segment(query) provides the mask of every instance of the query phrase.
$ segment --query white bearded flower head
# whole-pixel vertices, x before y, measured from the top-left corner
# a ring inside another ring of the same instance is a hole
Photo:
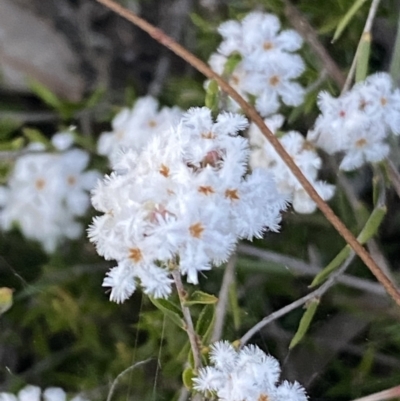
[[[231,85],[247,100],[255,97],[255,106],[263,117],[270,116],[278,111],[282,103],[289,106],[298,106],[303,102],[305,91],[303,87],[295,81],[304,71],[305,65],[302,58],[296,53],[302,46],[302,40],[299,34],[293,30],[281,30],[281,25],[276,15],[252,11],[241,22],[231,20],[221,24],[218,30],[223,39],[216,53],[212,54],[209,61],[211,68],[219,74],[223,74],[230,56],[235,55],[240,57],[241,61],[236,64],[227,79]],[[230,110],[237,111],[240,107],[229,97],[226,105]]]
[[[199,369],[198,376],[193,379],[194,389],[206,395],[213,394],[219,401],[231,400],[235,401],[272,400],[285,401],[283,400],[298,401],[308,401],[304,388],[300,386],[297,382],[291,383],[285,381],[279,385],[278,382],[281,369],[277,360],[271,356],[266,354],[259,348],[253,345],[246,346],[240,350],[235,350],[233,346],[226,341],[220,341],[211,345],[210,356],[210,365]]]
[[[63,152],[48,153],[44,151],[42,147],[30,146],[27,153],[18,158],[8,179],[7,185],[0,188],[0,227],[7,231],[17,226],[24,236],[41,243],[45,251],[51,253],[64,238],[76,239],[83,233],[83,226],[75,219],[85,214],[89,207],[90,203],[88,191],[94,187],[96,180],[101,176],[95,171],[85,171],[89,161],[89,154],[83,150],[70,148]],[[62,137],[58,137],[55,142],[61,142],[65,145],[69,138]]]
[[[68,398],[66,392],[62,388],[56,387],[50,387],[46,389],[42,392],[40,387],[31,385],[27,385],[18,392],[17,396],[11,393],[4,392],[0,392],[0,401],[61,401],[88,401],[87,398],[80,394],[79,394],[72,398]]]
[[[177,126],[153,137],[140,152],[127,151],[115,166],[116,170],[99,183],[92,193],[92,204],[102,215],[95,218],[89,229],[90,240],[95,243],[98,253],[108,260],[116,260],[117,264],[106,276],[103,285],[111,288],[110,300],[121,302],[130,297],[139,284],[145,293],[154,297],[167,297],[171,291],[170,267],[175,266],[193,284],[198,284],[198,274],[226,261],[240,238],[260,237],[265,229],[278,230],[281,210],[286,207],[286,197],[278,193],[272,178],[262,171],[247,175],[247,163],[249,152],[247,140],[237,134],[248,126],[247,119],[237,114],[221,113],[214,123],[209,108],[193,108],[188,111]]]
[[[291,200],[294,210],[299,213],[306,214],[313,213],[316,209],[316,205],[305,191],[300,183],[269,142],[255,124],[251,124],[249,131],[250,142],[253,146],[250,156],[250,165],[254,170],[260,168],[268,171],[272,174],[278,189],[281,193],[286,195]],[[325,200],[329,200],[334,194],[334,186],[317,179],[322,162],[313,145],[309,142],[297,131],[292,131],[280,135],[279,140],[286,151],[290,156],[319,194]],[[283,124],[283,119],[278,116],[274,116],[265,120],[266,125],[271,127],[273,133]]]
[[[318,117],[312,130],[308,132],[307,139],[318,147],[330,154],[342,153],[343,157],[339,168],[346,171],[357,169],[367,162],[373,163],[381,161],[389,155],[389,146],[386,141],[390,134],[400,135],[400,89],[394,89],[389,75],[385,73],[377,73],[367,77],[365,81],[357,83],[352,89],[339,97],[335,98],[325,92],[320,93],[318,103],[321,113]]]
[[[159,105],[157,100],[150,96],[146,96],[137,100],[132,108],[123,108],[114,118],[112,122],[112,131],[103,133],[100,137],[98,143],[98,152],[102,155],[107,156],[112,164],[117,162],[122,152],[132,149],[140,151],[154,135],[164,131],[178,122],[183,112],[177,107],[170,108],[164,107],[159,110]]]

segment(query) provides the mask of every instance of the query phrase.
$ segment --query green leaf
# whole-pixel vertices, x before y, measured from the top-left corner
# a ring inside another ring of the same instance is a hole
[[[48,138],[44,136],[44,134],[40,131],[36,129],[26,127],[28,128],[23,128],[22,133],[23,131],[24,136],[31,142],[38,142],[43,144],[47,146],[50,146],[50,142]]]
[[[201,337],[203,344],[207,344],[211,335],[214,324],[215,318],[215,304],[209,304],[204,306],[202,310],[196,323],[195,329],[197,334]]]
[[[217,83],[215,80],[211,80],[208,85],[207,87],[205,99],[205,106],[209,108],[210,110],[215,111],[218,109],[218,100],[219,88]]]
[[[318,285],[327,279],[332,272],[339,268],[344,261],[349,257],[351,250],[350,246],[346,245],[327,266],[320,271],[315,277],[309,287],[312,288]]]
[[[21,138],[17,138],[11,141],[7,141],[2,143],[0,143],[0,151],[11,151],[20,150],[24,145],[24,139],[20,137]]]
[[[197,304],[213,304],[217,303],[218,299],[218,298],[211,294],[206,293],[201,291],[195,291],[185,300],[184,305],[185,306],[189,306]]]
[[[193,369],[189,367],[185,369],[182,374],[182,379],[183,383],[185,386],[189,391],[191,390],[193,385],[192,380],[196,375],[195,374]]]
[[[371,34],[368,32],[363,33],[358,50],[356,65],[356,71],[355,78],[356,82],[363,81],[367,77],[368,71],[370,53],[371,43]]]
[[[367,0],[356,0],[338,24],[338,25],[333,37],[332,42],[333,43],[337,40],[338,40],[341,35],[354,16],[366,1]]]
[[[362,244],[364,244],[375,235],[378,230],[383,219],[387,211],[387,207],[384,205],[380,205],[373,210],[364,227],[357,238],[358,241]],[[316,275],[310,286],[310,288],[314,287],[325,281],[328,276],[334,271],[341,266],[341,265],[347,258],[350,255],[351,249],[349,245],[346,245],[332,261],[323,269]]]
[[[58,111],[60,111],[63,107],[62,101],[50,90],[44,85],[40,83],[40,82],[33,79],[30,79],[28,83],[31,90],[45,103],[49,106],[57,110]]]
[[[176,324],[180,327],[180,328],[185,329],[185,321],[184,323],[182,312],[179,307],[174,304],[170,301],[165,299],[160,299],[162,298],[157,299],[150,297],[149,296],[150,301],[161,311],[168,317]]]
[[[295,347],[303,338],[307,332],[310,325],[320,302],[319,298],[314,298],[307,304],[306,309],[300,321],[298,329],[291,341],[289,347],[291,349]]]
[[[9,288],[5,287],[1,287],[3,288],[0,288],[0,315],[1,315],[11,308],[11,307],[13,303],[13,290]]]
[[[229,56],[225,64],[223,74],[225,76],[230,76],[234,71],[236,67],[242,60],[242,56],[238,53],[233,53],[233,54]]]

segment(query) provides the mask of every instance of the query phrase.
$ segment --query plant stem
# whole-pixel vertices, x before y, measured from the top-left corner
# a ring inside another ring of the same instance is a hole
[[[139,27],[160,43],[168,48],[194,67],[208,78],[216,81],[221,89],[240,105],[243,111],[259,128],[300,183],[307,193],[338,232],[360,257],[383,286],[396,303],[400,306],[400,294],[393,284],[374,261],[370,255],[357,240],[354,236],[317,192],[290,156],[283,147],[279,140],[265,124],[262,118],[253,106],[252,106],[219,75],[212,70],[206,63],[199,59],[159,29],[155,27],[132,12],[112,0],[96,0],[121,16]]]
[[[354,401],[382,401],[400,397],[400,386],[395,386],[395,387],[376,393],[360,398],[353,400]]]
[[[221,339],[225,318],[227,305],[228,303],[229,289],[231,285],[234,280],[235,267],[237,259],[236,254],[233,254],[230,258],[225,269],[222,283],[218,298],[218,302],[216,308],[215,322],[210,342],[215,342]]]
[[[284,12],[293,27],[300,33],[303,38],[310,46],[314,52],[319,58],[328,74],[336,83],[341,88],[345,82],[345,77],[340,69],[318,38],[317,34],[303,14],[288,0],[283,0],[285,7]]]
[[[138,362],[133,365],[129,367],[123,371],[117,376],[113,382],[108,394],[107,399],[107,401],[111,401],[113,395],[116,387],[119,381],[123,376],[140,366],[149,362],[152,358],[146,360]]]
[[[283,316],[295,309],[303,305],[312,299],[316,298],[320,298],[329,288],[333,286],[337,279],[347,268],[354,259],[355,254],[353,251],[344,263],[343,263],[342,267],[330,276],[327,281],[318,288],[301,298],[282,308],[277,311],[272,313],[264,318],[244,334],[239,341],[240,341],[240,346],[242,347],[248,342],[250,338],[264,327],[270,323]]]
[[[182,282],[180,273],[178,269],[173,269],[172,274],[175,284],[179,298],[182,311],[186,326],[186,330],[188,335],[193,355],[194,361],[194,367],[196,371],[201,367],[201,359],[200,352],[197,339],[197,335],[195,331],[189,308],[184,304],[187,295]]]
[[[344,85],[342,89],[342,94],[348,91],[352,83],[356,70],[357,63],[358,57],[360,53],[361,44],[362,44],[366,37],[371,37],[371,31],[373,23],[379,4],[381,0],[373,0],[371,5],[369,11],[365,25],[353,59],[352,64],[347,77]]]

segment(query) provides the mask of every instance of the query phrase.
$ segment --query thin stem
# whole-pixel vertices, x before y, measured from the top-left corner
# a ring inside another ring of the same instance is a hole
[[[382,401],[400,397],[400,386],[395,386],[395,387],[376,393],[360,398],[353,400],[354,401]]]
[[[287,314],[293,310],[296,309],[312,299],[316,298],[320,298],[329,288],[333,286],[337,279],[347,268],[350,264],[354,258],[355,254],[356,253],[352,252],[340,269],[330,276],[327,281],[318,288],[310,293],[288,305],[269,315],[264,318],[259,322],[255,325],[243,335],[240,340],[240,346],[242,347],[248,342],[250,338],[263,328],[270,323]]]
[[[245,114],[256,124],[297,179],[310,197],[314,201],[325,216],[349,245],[359,256],[383,286],[396,303],[400,306],[400,294],[391,282],[368,253],[318,193],[283,147],[279,140],[264,123],[262,118],[253,106],[252,106],[219,75],[212,70],[208,65],[188,51],[171,38],[166,35],[160,30],[138,16],[134,13],[111,0],[96,0],[147,32],[150,36],[171,50],[194,67],[208,78],[216,81],[221,89],[239,104]]]
[[[392,77],[396,84],[397,85],[398,85],[400,76],[400,15],[399,13],[398,18],[397,29],[395,42],[394,46],[394,50],[392,55],[390,67],[390,73]]]
[[[174,269],[172,272],[173,277],[179,298],[186,326],[186,330],[188,335],[193,355],[194,361],[194,367],[196,371],[201,367],[201,361],[200,352],[198,344],[197,337],[194,327],[189,308],[184,304],[187,294],[183,286],[180,273],[178,269]]]
[[[356,51],[355,55],[353,59],[352,64],[344,85],[342,89],[342,94],[348,91],[352,83],[355,74],[358,56],[359,56],[360,48],[363,41],[366,36],[370,37],[371,33],[372,26],[374,21],[379,4],[381,0],[373,0],[371,4],[365,25],[359,42]]]
[[[389,159],[387,159],[388,172],[390,180],[399,198],[400,198],[400,175],[394,163]]]
[[[286,255],[267,250],[257,248],[253,246],[245,244],[240,244],[238,248],[238,253],[255,257],[256,257],[267,262],[277,263],[283,266],[294,274],[297,274],[307,276],[314,276],[321,271],[322,267],[320,266],[307,263],[302,260]],[[382,296],[387,294],[381,285],[370,280],[360,278],[349,275],[342,275],[337,278],[337,282],[354,289],[361,290],[375,295]]]
[[[140,366],[149,362],[152,358],[149,358],[149,359],[142,361],[138,362],[131,366],[126,369],[117,376],[113,382],[108,394],[107,399],[107,401],[111,401],[113,395],[115,391],[115,389],[118,383],[122,377],[129,373],[133,370]]]
[[[215,342],[221,339],[225,318],[228,301],[229,291],[230,287],[234,280],[235,267],[237,259],[236,254],[233,254],[230,258],[225,269],[222,283],[218,298],[218,303],[216,309],[216,313],[215,322],[211,338],[211,342]]]
[[[310,46],[314,52],[319,58],[328,74],[336,83],[341,89],[345,82],[345,77],[340,69],[321,42],[319,41],[317,33],[315,31],[303,14],[294,6],[293,6],[289,0],[283,0],[285,7],[284,12],[293,27],[300,33],[303,38]]]

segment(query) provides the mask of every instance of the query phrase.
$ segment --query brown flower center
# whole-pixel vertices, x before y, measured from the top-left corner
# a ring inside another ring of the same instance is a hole
[[[210,194],[215,193],[214,189],[210,186],[201,186],[198,188],[198,192],[202,193],[203,194],[208,196]]]
[[[225,192],[225,197],[229,198],[231,200],[239,200],[240,198],[237,189],[227,189]]]
[[[37,190],[41,190],[45,187],[46,183],[47,182],[43,179],[40,178],[36,180],[35,185],[35,186]]]
[[[142,259],[142,254],[139,248],[130,248],[129,251],[129,259],[130,259],[136,263],[140,262]]]
[[[164,177],[168,177],[169,175],[170,170],[167,165],[161,164],[160,171],[159,169],[160,174],[164,176]]]
[[[194,224],[189,227],[190,234],[195,238],[201,238],[202,234],[204,230],[204,228],[200,222]]]

